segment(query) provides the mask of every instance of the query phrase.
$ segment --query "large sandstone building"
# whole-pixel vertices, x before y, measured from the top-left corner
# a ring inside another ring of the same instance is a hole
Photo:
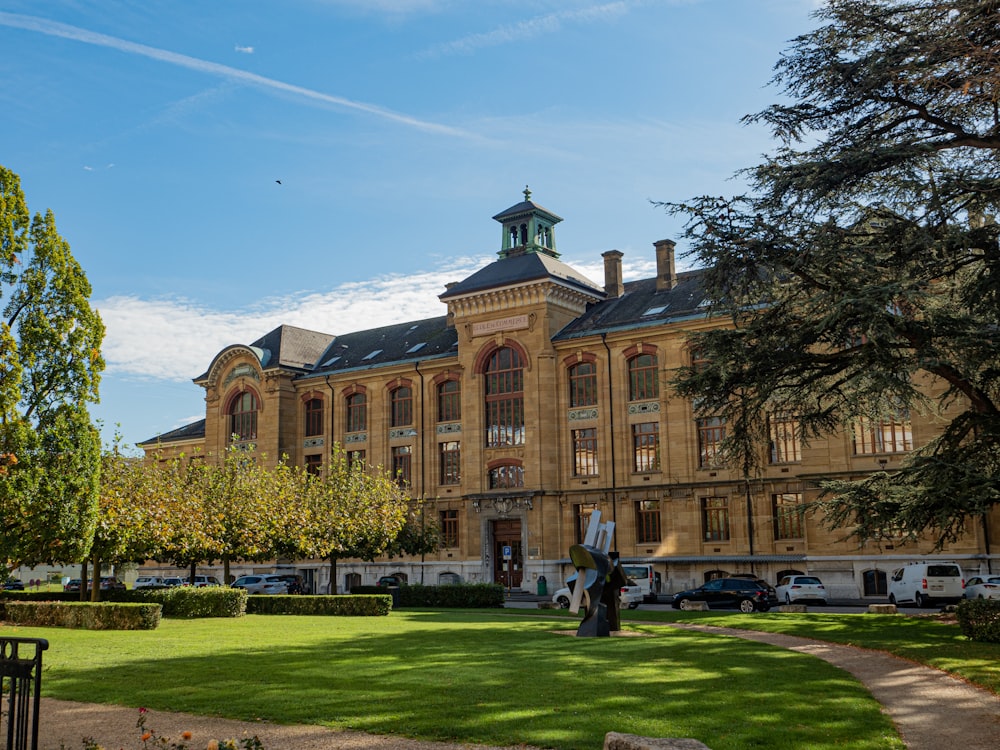
[[[440,294],[446,315],[336,335],[282,326],[249,344],[235,344],[222,350],[195,383],[205,389],[206,419],[143,443],[148,453],[221,455],[231,440],[255,444],[268,458],[286,455],[295,463],[321,473],[336,443],[353,457],[398,472],[413,498],[422,498],[441,526],[443,546],[423,558],[338,562],[338,592],[392,573],[412,582],[485,581],[534,591],[541,576],[558,587],[570,571],[567,548],[581,539],[593,509],[616,523],[615,545],[623,561],[653,564],[663,594],[725,574],[753,573],[774,583],[787,571],[821,575],[832,597],[885,596],[887,572],[918,556],[957,559],[966,571],[987,571],[991,538],[1000,538],[998,515],[975,526],[944,555],[931,555],[930,545],[863,547],[794,510],[815,495],[820,477],[858,477],[896,464],[937,432],[941,425],[904,414],[883,424],[864,424],[823,441],[802,444],[794,418],[775,414],[770,424],[769,463],[764,475],[749,482],[717,460],[725,423],[695,418],[691,403],[670,393],[670,371],[691,359],[685,335],[720,322],[707,317],[699,271],[677,272],[672,241],[655,241],[656,277],[624,283],[620,251],[604,252],[604,285],[595,283],[559,260],[554,231],[561,218],[533,202],[525,189],[525,200],[492,217],[503,227],[498,259]],[[329,568],[322,561],[292,561],[315,592],[330,591]]]

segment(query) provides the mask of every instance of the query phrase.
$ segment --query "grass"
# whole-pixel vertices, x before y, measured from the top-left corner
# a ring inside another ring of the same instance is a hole
[[[716,750],[755,748],[813,750],[849,747],[855,750],[903,748],[897,733],[866,690],[849,675],[815,658],[767,645],[722,636],[642,625],[647,637],[577,639],[556,633],[576,626],[555,615],[483,612],[402,610],[382,618],[248,616],[240,619],[166,620],[154,631],[83,631],[3,627],[0,634],[48,638],[51,645],[44,658],[43,694],[51,697],[286,723],[316,724],[429,739],[500,745],[527,744],[571,750],[600,747],[608,730],[662,737],[695,737]]]

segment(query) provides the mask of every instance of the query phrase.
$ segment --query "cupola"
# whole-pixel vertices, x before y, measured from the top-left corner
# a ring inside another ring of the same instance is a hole
[[[531,193],[526,185],[523,201],[494,216],[495,220],[503,225],[502,249],[497,253],[502,258],[533,253],[542,253],[555,258],[559,257],[556,247],[553,227],[563,219],[530,200]]]

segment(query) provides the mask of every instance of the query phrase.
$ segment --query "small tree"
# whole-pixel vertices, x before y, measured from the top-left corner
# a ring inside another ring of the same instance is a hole
[[[100,442],[86,407],[98,400],[99,378],[104,366],[100,351],[104,333],[103,323],[88,302],[92,287],[57,230],[52,211],[30,217],[17,175],[0,166],[0,296],[3,317],[0,321],[0,469],[0,557],[8,565],[80,561],[89,551],[97,512]]]

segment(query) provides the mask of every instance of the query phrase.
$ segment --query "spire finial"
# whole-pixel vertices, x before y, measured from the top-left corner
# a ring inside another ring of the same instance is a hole
[[[525,200],[526,201],[530,200],[531,192],[528,187],[528,185],[527,184],[523,192]]]

